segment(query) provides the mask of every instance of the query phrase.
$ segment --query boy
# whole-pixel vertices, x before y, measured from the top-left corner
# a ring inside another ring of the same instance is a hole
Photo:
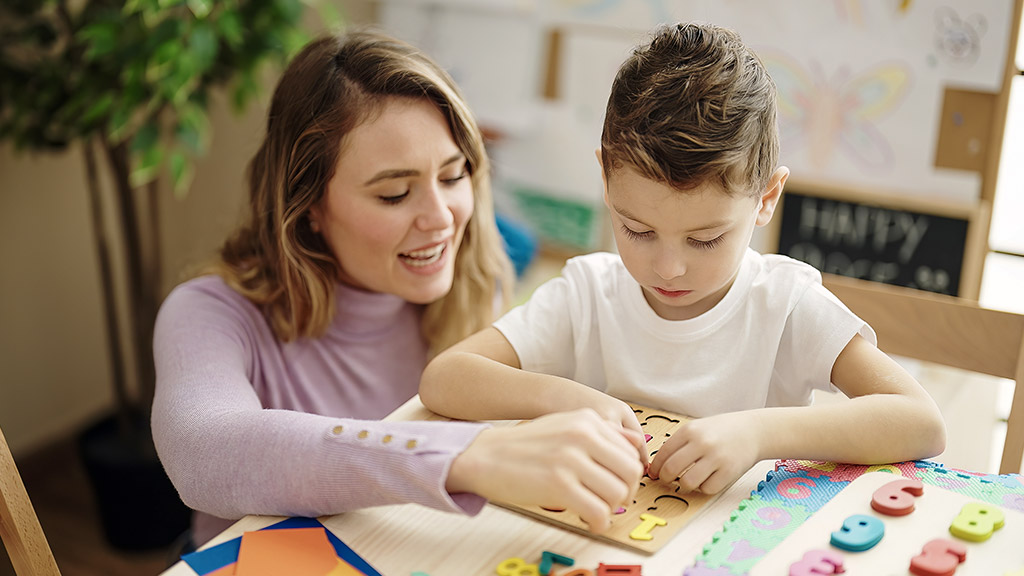
[[[937,456],[945,447],[945,427],[934,401],[909,374],[876,347],[874,332],[822,286],[819,272],[785,256],[759,254],[748,247],[752,231],[770,221],[790,171],[776,166],[778,151],[774,84],[756,56],[729,30],[697,23],[663,27],[622,65],[611,89],[598,158],[619,255],[600,253],[569,259],[561,275],[539,288],[530,301],[432,360],[423,375],[420,391],[425,406],[438,413],[459,419],[526,419],[557,411],[589,407],[605,418],[638,431],[636,417],[622,399],[698,418],[682,426],[654,457],[648,473],[651,478],[677,479],[683,489],[716,494],[761,459],[794,458],[863,463],[893,462]],[[848,402],[809,406],[813,389],[832,390],[834,386],[851,398]]]

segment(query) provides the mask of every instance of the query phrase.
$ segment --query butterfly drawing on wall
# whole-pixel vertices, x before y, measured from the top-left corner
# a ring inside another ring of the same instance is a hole
[[[819,170],[829,167],[837,154],[842,154],[860,168],[884,171],[892,167],[894,160],[893,148],[877,123],[898,109],[910,87],[911,80],[908,66],[893,62],[878,64],[854,74],[847,65],[828,72],[817,61],[811,60],[806,68],[788,56],[763,54],[763,61],[778,88],[778,110],[783,152],[786,156],[803,153],[812,168]]]

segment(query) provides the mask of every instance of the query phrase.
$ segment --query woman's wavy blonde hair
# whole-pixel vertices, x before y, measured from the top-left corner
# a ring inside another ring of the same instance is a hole
[[[474,191],[475,211],[468,223],[456,260],[453,287],[444,297],[424,307],[421,329],[433,355],[492,322],[499,295],[506,305],[512,289],[512,270],[496,226],[490,190],[489,164],[482,135],[468,107],[450,76],[428,57],[410,45],[368,28],[315,39],[292,60],[276,87],[269,110],[265,139],[248,166],[250,200],[245,223],[223,244],[218,259],[206,271],[220,275],[232,287],[262,309],[277,337],[283,341],[322,336],[334,317],[338,263],[323,239],[310,228],[309,211],[320,203],[333,176],[343,141],[352,129],[381,110],[388,97],[423,98],[433,103],[446,117],[455,142],[465,156]]]

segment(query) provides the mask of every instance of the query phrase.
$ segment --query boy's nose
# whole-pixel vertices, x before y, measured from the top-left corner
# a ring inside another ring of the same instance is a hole
[[[427,231],[432,230],[441,230],[449,228],[454,223],[454,216],[450,208],[442,191],[435,184],[424,196],[424,201],[416,220],[416,226],[421,230]]]
[[[654,272],[663,280],[671,280],[679,277],[685,274],[687,267],[684,259],[680,251],[669,249],[671,248],[664,248],[658,250],[653,263]]]

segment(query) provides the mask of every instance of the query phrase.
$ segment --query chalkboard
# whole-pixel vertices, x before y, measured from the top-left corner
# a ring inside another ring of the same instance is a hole
[[[968,220],[913,211],[787,192],[783,203],[778,252],[805,262],[824,272],[958,296],[968,231]]]

